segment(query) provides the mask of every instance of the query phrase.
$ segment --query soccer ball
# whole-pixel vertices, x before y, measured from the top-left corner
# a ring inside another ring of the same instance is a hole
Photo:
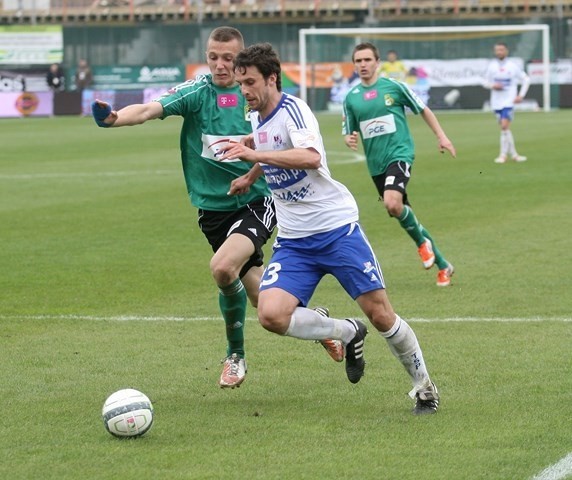
[[[153,407],[151,401],[146,395],[139,391],[134,389],[129,388],[117,391],[109,396],[104,403],[102,411],[102,416],[105,428],[111,434],[117,437],[137,437],[142,435],[150,429],[153,423]]]

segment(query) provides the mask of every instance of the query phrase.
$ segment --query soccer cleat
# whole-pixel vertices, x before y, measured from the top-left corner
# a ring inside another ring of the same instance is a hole
[[[519,155],[517,154],[512,156],[512,160],[516,162],[523,162],[527,160],[527,157],[525,156]]]
[[[433,250],[432,245],[430,240],[426,239],[426,240],[422,245],[418,247],[418,252],[423,264],[424,268],[428,269],[432,267],[435,261],[435,256]]]
[[[501,164],[506,163],[506,156],[504,155],[499,155],[499,157],[495,158],[494,163]]]
[[[219,382],[220,388],[232,388],[239,387],[244,380],[247,371],[245,359],[241,358],[235,353],[222,360],[223,366],[223,370]]]
[[[352,340],[346,345],[346,363],[345,367],[347,376],[351,383],[358,383],[364,374],[365,365],[364,352],[364,341],[368,332],[366,326],[361,321],[353,319],[344,319],[353,325],[356,330],[356,334]]]
[[[454,273],[454,269],[453,265],[449,263],[447,267],[443,269],[439,270],[437,277],[437,283],[436,281],[437,286],[444,287],[449,286],[451,283],[451,278]]]
[[[343,344],[340,340],[328,339],[318,340],[317,339],[316,343],[320,343],[325,349],[332,359],[337,362],[342,362],[344,358],[344,349]],[[317,307],[313,309],[324,317],[329,317],[329,310],[324,307]]]
[[[416,415],[436,414],[439,404],[440,397],[437,388],[432,381],[430,384],[417,390],[414,395],[415,395],[416,403],[412,413]]]

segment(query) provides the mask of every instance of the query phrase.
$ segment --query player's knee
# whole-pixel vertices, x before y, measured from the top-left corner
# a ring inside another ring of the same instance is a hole
[[[260,302],[257,309],[259,321],[263,328],[271,332],[282,335],[286,333],[290,322],[291,315],[287,315],[279,309],[276,308],[272,303],[264,302]]]
[[[372,324],[378,331],[383,332],[390,330],[393,326],[396,318],[395,313],[390,309],[380,309],[372,313],[371,318],[369,318]]]
[[[384,202],[385,207],[388,213],[391,217],[394,217],[398,218],[401,214],[403,210],[403,204],[400,202],[396,200],[391,199]]]
[[[238,274],[236,267],[229,261],[223,257],[218,257],[216,256],[211,259],[210,266],[211,273],[217,285],[222,286],[229,285],[237,278]]]

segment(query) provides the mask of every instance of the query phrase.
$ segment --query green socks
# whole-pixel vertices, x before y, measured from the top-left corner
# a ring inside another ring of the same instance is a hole
[[[417,247],[421,246],[425,242],[425,238],[422,232],[422,228],[417,219],[413,211],[409,206],[405,205],[403,209],[402,214],[397,219],[402,227],[416,243]]]
[[[434,255],[435,253],[435,262],[440,270],[448,267],[448,264],[430,234],[418,221],[412,209],[407,205],[405,205],[401,216],[397,218],[401,226],[415,242],[418,247],[425,242],[426,239],[430,240],[432,244]]]
[[[441,270],[448,267],[449,264],[440,251],[428,231],[421,225],[422,232],[425,238],[429,239],[431,241],[435,258],[435,262],[439,270]]]
[[[228,343],[227,354],[229,356],[235,353],[243,359],[245,355],[244,346],[244,326],[246,313],[247,295],[244,287],[240,279],[236,279],[233,283],[225,287],[219,287],[219,303],[220,309],[226,324],[226,334]]]

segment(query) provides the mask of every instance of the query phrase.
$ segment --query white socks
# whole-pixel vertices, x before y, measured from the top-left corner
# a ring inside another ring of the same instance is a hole
[[[290,324],[284,335],[301,339],[312,340],[334,339],[340,340],[346,345],[355,337],[356,331],[354,327],[350,322],[326,317],[311,309],[302,307],[297,307],[291,317]]]
[[[512,157],[517,155],[515,147],[514,139],[511,130],[501,130],[500,143],[500,155],[505,157],[509,155]]]
[[[407,323],[396,314],[396,320],[393,326],[388,332],[379,332],[386,340],[391,351],[396,358],[400,361],[411,377],[414,386],[419,386],[425,384],[430,379],[427,371],[422,352],[415,334]]]

